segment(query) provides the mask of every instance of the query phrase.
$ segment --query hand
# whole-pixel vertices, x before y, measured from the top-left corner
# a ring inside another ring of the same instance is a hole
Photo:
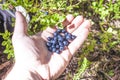
[[[66,49],[59,54],[55,53],[53,53],[49,52],[46,46],[47,37],[52,36],[52,33],[54,33],[56,29],[57,28],[52,28],[48,27],[47,29],[42,32],[37,33],[36,35],[30,36],[27,33],[27,24],[25,19],[21,13],[20,12],[16,12],[16,20],[14,33],[12,38],[12,42],[14,47],[15,59],[15,65],[22,69],[26,70],[31,71],[31,76],[35,74],[40,76],[44,79],[56,79],[65,69],[67,65],[68,65],[71,58],[80,47],[83,43],[87,37],[89,32],[89,29],[91,25],[89,20],[84,20],[82,16],[78,16],[75,18],[71,15],[66,16],[66,18],[63,23],[63,26],[64,24],[66,30],[74,35],[76,35],[77,36],[75,40],[74,40],[68,45],[68,49]]]

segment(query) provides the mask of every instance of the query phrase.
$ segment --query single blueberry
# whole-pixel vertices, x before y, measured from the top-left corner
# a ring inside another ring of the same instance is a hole
[[[47,45],[48,47],[52,45],[50,42],[47,42]]]
[[[58,34],[60,35],[57,35],[57,38],[62,38],[62,35]]]
[[[72,35],[72,40],[73,40],[77,37],[75,35]]]
[[[56,47],[56,44],[52,44],[51,47],[54,48]]]
[[[53,35],[56,36],[59,34],[56,32],[54,32]]]
[[[63,42],[60,41],[59,44],[60,47],[63,47],[64,46]]]
[[[71,40],[71,36],[67,35],[66,38],[66,40]]]
[[[52,38],[53,37],[47,37],[47,39],[49,42]]]
[[[56,46],[57,49],[60,47],[57,43]]]
[[[66,36],[67,41],[68,40],[72,40],[72,34],[68,33]]]
[[[72,35],[73,34],[69,33],[66,35],[72,37]]]
[[[59,54],[60,54],[60,50],[56,50],[56,53]]]
[[[64,35],[67,36],[68,32],[65,32]]]
[[[51,53],[52,51],[52,47],[48,47],[48,49]]]
[[[51,40],[52,45],[53,44],[56,44],[57,42],[57,40]]]
[[[69,42],[67,41],[63,41],[64,46],[68,46],[69,44]]]
[[[50,14],[46,11],[45,14],[46,15]]]
[[[58,38],[58,41],[63,41],[64,39],[62,36]]]
[[[52,48],[52,52],[56,52],[56,48]]]
[[[56,32],[59,33],[63,30],[60,29],[57,29]]]
[[[57,42],[57,36],[55,36],[54,35],[53,40],[56,40]]]
[[[64,47],[60,47],[59,50],[62,51],[64,50]]]
[[[63,28],[61,32],[63,33],[68,32],[64,29]]]

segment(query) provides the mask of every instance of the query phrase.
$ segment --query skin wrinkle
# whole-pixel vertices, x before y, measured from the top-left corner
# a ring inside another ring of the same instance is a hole
[[[46,47],[45,44],[44,44],[45,42],[43,42],[44,40],[43,41],[41,40],[42,38],[40,39],[37,37],[36,36],[32,37],[33,40],[34,41],[34,45],[37,46],[35,51],[38,51],[36,53],[38,53],[37,55],[38,59],[36,59],[41,61],[41,64],[45,64],[48,63],[49,60],[49,61],[51,56],[48,57],[48,54],[47,54],[48,52],[47,50],[43,52],[43,49]],[[44,61],[44,58],[46,58],[48,60]],[[42,53],[39,52],[39,49]],[[44,53],[44,55],[42,55]],[[43,43],[41,44],[41,43]],[[41,46],[43,46],[41,47]],[[42,41],[42,42],[41,42]],[[39,45],[38,44],[39,44]],[[40,53],[40,54],[39,53]]]
[[[55,80],[64,70],[65,67],[68,65],[68,62],[60,55],[53,53],[53,55],[56,55],[56,56],[52,56],[52,57],[49,63],[50,71],[51,72],[51,78],[52,80]],[[56,56],[61,56],[61,57],[57,58],[58,60],[57,61],[59,61],[59,62],[56,62],[53,64],[53,63],[51,64],[52,60],[56,60]],[[56,69],[57,66],[59,66],[59,65],[63,65],[63,66],[61,66],[61,69],[58,71],[55,72],[54,69]],[[54,73],[53,75],[52,73]],[[61,62],[61,61],[63,61]],[[58,73],[58,72],[60,72]],[[62,62],[63,62],[63,63]],[[60,63],[60,64],[59,63]],[[61,63],[62,63],[62,64]],[[55,66],[54,66],[55,65]]]
[[[31,76],[32,79],[29,80],[45,80],[36,72],[30,72]]]

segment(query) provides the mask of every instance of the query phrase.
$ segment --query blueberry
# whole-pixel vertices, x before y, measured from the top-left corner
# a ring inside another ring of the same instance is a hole
[[[62,35],[58,34],[60,35],[57,35],[57,38],[62,38]]]
[[[56,46],[57,49],[60,47],[57,43]]]
[[[52,52],[56,52],[56,48],[52,48]]]
[[[64,46],[63,42],[59,42],[59,46],[62,47]]]
[[[48,47],[48,50],[52,52],[52,47]]]
[[[52,44],[51,47],[54,48],[56,47],[56,44]]]
[[[59,35],[57,36],[58,40],[59,41],[63,41],[64,39],[65,38],[61,35]]]
[[[73,34],[69,33],[66,35],[72,37],[72,35]]]
[[[56,32],[54,32],[53,35],[56,36],[59,34]]]
[[[52,45],[53,44],[56,44],[57,42],[57,40],[51,40]]]
[[[59,33],[63,30],[60,29],[57,29],[56,32]]]
[[[72,40],[73,40],[77,37],[75,35],[72,35]]]
[[[64,47],[60,47],[59,50],[62,51],[64,50]]]
[[[55,40],[57,41],[57,36],[56,36],[52,39]]]
[[[67,32],[65,32],[64,35],[66,36],[70,33]]]
[[[47,42],[47,45],[48,47],[52,45],[50,42]]]
[[[58,53],[58,54],[65,49],[65,46],[68,46],[70,42],[76,38],[76,36],[71,34],[72,33],[68,33],[65,29],[57,29],[53,34],[54,36],[53,37],[49,37],[47,38],[48,42],[47,41],[46,45],[49,51]]]
[[[46,11],[45,14],[46,15],[50,14]]]
[[[59,41],[63,41],[65,39],[63,37],[59,37],[58,40]]]
[[[59,54],[60,52],[60,50],[56,50],[56,53]]]
[[[63,33],[68,32],[64,29],[63,28],[61,32]]]
[[[53,37],[48,37],[47,39],[49,42],[52,38]]]
[[[67,41],[68,40],[72,40],[72,34],[68,33],[66,36]]]
[[[63,41],[64,46],[68,46],[69,44],[69,42],[67,41]]]
[[[66,40],[71,40],[71,36],[67,35],[66,38]]]

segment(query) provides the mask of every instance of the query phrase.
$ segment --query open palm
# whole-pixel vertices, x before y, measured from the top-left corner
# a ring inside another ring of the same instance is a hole
[[[47,37],[52,36],[52,33],[54,33],[56,29],[57,28],[52,28],[48,27],[47,29],[42,32],[37,33],[36,35],[30,36],[27,33],[27,24],[25,19],[21,13],[20,12],[16,12],[16,20],[14,33],[12,39],[13,44],[14,48],[15,56],[15,63],[20,65],[21,67],[32,70],[34,71],[30,71],[40,76],[44,79],[54,79],[58,77],[65,69],[69,62],[71,58],[79,48],[87,37],[88,33],[89,33],[90,23],[88,20],[83,19],[83,17],[82,16],[78,16],[75,18],[71,15],[66,16],[66,18],[63,23],[63,26],[64,24],[66,30],[72,34],[77,36],[76,39],[71,42],[68,46],[69,47],[60,53],[61,54],[53,53],[49,52],[46,46]]]

